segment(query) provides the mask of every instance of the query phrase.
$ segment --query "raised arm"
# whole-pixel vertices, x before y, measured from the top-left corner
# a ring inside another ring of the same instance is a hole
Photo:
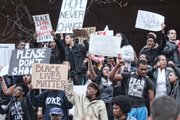
[[[16,86],[17,85],[12,85],[12,86],[8,88],[3,77],[0,77],[1,87],[4,94],[8,96],[12,95],[14,90]]]
[[[73,89],[73,80],[70,78],[68,81],[68,82],[65,89],[65,93],[68,100],[70,102],[74,105],[75,105],[75,97]]]
[[[118,81],[123,79],[123,78],[121,74],[121,73],[116,72],[120,69],[118,68],[122,68],[120,67],[124,65],[124,61],[121,56],[120,58],[119,56],[117,64],[115,66],[111,71],[109,77],[110,80],[113,81],[111,80]]]
[[[51,33],[52,37],[53,36],[59,51],[61,60],[64,61],[65,59],[65,51],[62,41],[57,39],[56,34],[53,30]]]
[[[176,66],[176,65],[173,61],[169,61],[168,64],[168,66],[172,67],[172,68],[174,71],[177,77],[180,79],[180,68]]]
[[[87,57],[88,55],[88,67],[90,74],[91,79],[94,80],[98,77],[94,70],[92,63],[92,61],[90,57],[92,55],[88,54]]]
[[[160,52],[165,48],[167,39],[166,38],[165,30],[164,30],[166,26],[164,25],[166,24],[162,24],[162,27],[161,34],[162,32],[161,37],[161,42],[158,48],[159,53]]]

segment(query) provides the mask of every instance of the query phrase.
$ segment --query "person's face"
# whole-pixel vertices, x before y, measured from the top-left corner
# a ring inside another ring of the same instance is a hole
[[[171,72],[171,74],[170,72],[168,76],[170,83],[172,83],[176,82],[177,78],[177,77],[174,72]]]
[[[149,48],[153,48],[155,45],[154,39],[152,38],[148,38],[147,41],[147,47]]]
[[[16,47],[19,49],[25,49],[25,42],[20,42],[18,46]]]
[[[110,72],[110,68],[106,66],[106,67],[103,68],[103,75],[105,76],[109,76]]]
[[[71,43],[73,40],[72,36],[71,38],[70,35],[66,35],[68,36],[65,36],[65,42],[67,45],[71,44]]]
[[[23,80],[24,84],[29,84],[31,81],[31,75],[23,75]]]
[[[52,41],[50,41],[50,46],[53,50],[54,49],[56,48],[56,44],[54,40]]]
[[[24,94],[23,90],[21,86],[17,86],[14,90],[13,92],[13,96],[16,97],[20,97]]]
[[[115,104],[113,106],[113,116],[117,118],[117,117],[121,117],[123,114],[121,109],[120,106],[119,106]]]
[[[140,64],[139,65],[137,69],[138,73],[139,76],[144,77],[147,71],[147,65],[143,65],[142,63]]]
[[[139,60],[143,60],[148,61],[146,55],[145,54],[141,54],[139,57]]]
[[[92,96],[96,95],[97,91],[98,90],[96,90],[92,87],[87,87],[86,96],[91,98]]]
[[[60,115],[59,115],[54,114],[50,115],[51,120],[62,120],[62,116]]]
[[[160,56],[160,58],[158,62],[159,62],[160,66],[160,68],[165,68],[167,65],[167,60],[165,56]]]
[[[170,30],[168,35],[167,35],[170,40],[175,41],[177,36],[176,35],[176,31],[174,30]]]

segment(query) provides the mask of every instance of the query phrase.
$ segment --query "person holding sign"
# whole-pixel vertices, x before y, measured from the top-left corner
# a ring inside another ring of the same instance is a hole
[[[162,31],[161,29],[162,34],[161,43],[158,45],[156,42],[156,38],[157,40],[156,34],[152,32],[149,32],[147,35],[147,39],[146,44],[141,50],[139,54],[139,55],[143,54],[147,55],[147,56],[149,59],[148,64],[152,66],[155,64],[155,60],[157,57],[157,56],[161,54],[166,44],[166,40],[164,28],[165,28],[165,24],[162,24]]]
[[[48,90],[44,91],[38,95],[35,96],[34,90],[31,90],[30,93],[30,100],[33,106],[39,107],[43,107],[44,108],[44,112],[45,120],[51,120],[49,115],[51,111],[49,110],[55,107],[62,109],[63,113],[63,115],[62,120],[68,120],[68,113],[69,109],[73,108],[72,107],[72,104],[68,101],[64,91],[60,90]]]
[[[66,34],[65,39],[66,46],[65,49],[66,61],[67,59],[70,63],[71,69],[72,72],[73,70],[76,74],[76,78],[78,79],[74,79],[74,84],[77,85],[81,84],[81,81],[78,80],[81,79],[78,75],[80,75],[83,71],[82,72],[83,67],[82,69],[84,59],[85,59],[86,54],[88,50],[89,44],[86,39],[85,41],[84,39],[84,45],[80,44],[75,44],[75,42],[73,34]]]
[[[50,61],[51,64],[61,64],[64,60],[65,62],[65,50],[62,42],[64,42],[62,40],[58,40],[56,36],[56,32],[55,34],[54,30],[51,31],[51,37],[52,35],[54,39],[53,40],[49,42],[47,46],[43,46],[46,47],[47,47],[51,48],[51,52]]]

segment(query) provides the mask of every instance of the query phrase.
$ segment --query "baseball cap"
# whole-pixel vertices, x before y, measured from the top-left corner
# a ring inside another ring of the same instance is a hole
[[[55,114],[56,115],[62,115],[63,117],[64,113],[63,115],[63,110],[57,107],[53,107],[55,108],[51,108],[50,111],[49,115]]]
[[[89,83],[90,84],[86,87],[91,87],[95,89],[96,91],[97,89],[97,93],[96,96],[99,96],[100,94],[100,92],[99,87],[96,83],[93,82]]]

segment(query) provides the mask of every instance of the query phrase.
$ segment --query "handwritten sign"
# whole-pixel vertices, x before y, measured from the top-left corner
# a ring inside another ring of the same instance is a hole
[[[0,66],[1,68],[7,65],[9,65],[10,60],[11,56],[12,50],[15,49],[15,44],[0,44],[0,59],[1,57],[0,62]]]
[[[64,90],[65,86],[67,82],[68,76],[68,65],[51,64],[40,64],[34,63],[32,69],[33,69],[32,76],[32,82],[31,82],[33,86],[34,89],[47,89]]]
[[[112,36],[114,35],[114,31],[112,30],[108,30],[110,31],[97,31],[96,34],[99,35]]]
[[[31,74],[32,72],[32,64],[35,63],[49,63],[51,53],[51,49],[49,48],[42,48],[44,49],[38,48],[40,49],[36,48],[38,49],[17,49],[12,51],[12,53],[10,63],[9,70],[8,74],[11,75],[18,75]]]
[[[3,76],[8,74],[9,66],[10,65],[6,65],[6,66],[2,68],[0,72],[0,76]]]
[[[37,42],[39,42],[52,41],[53,39],[53,37],[51,35],[52,27],[50,19],[49,14],[43,14],[41,15],[37,15],[33,16],[33,18],[35,25],[37,37]]]
[[[74,84],[73,89],[76,94],[82,95],[86,95],[87,87],[86,85],[75,85]],[[69,111],[70,114],[74,115],[75,112],[74,112],[76,108],[75,107],[74,105],[73,108],[72,107]]]
[[[80,29],[74,29],[73,32],[73,34],[75,38],[78,37],[88,37],[88,34],[86,30]]]
[[[96,27],[86,27],[82,28],[82,29],[87,31],[88,35],[89,35],[96,32]]]
[[[87,0],[63,0],[63,3],[62,4],[60,13],[58,22],[57,26],[56,33],[72,33],[73,28],[74,29],[77,29],[82,28],[84,18],[85,14],[86,4],[87,4]]]
[[[162,29],[161,24],[164,23],[164,18],[165,20],[164,16],[151,12],[140,10],[138,10],[137,18],[136,21],[135,28],[138,28],[146,30],[155,31],[160,31]]]
[[[97,35],[91,34],[90,36],[89,51],[91,53],[97,55],[108,56],[113,57],[117,57],[120,50],[121,40],[120,38],[115,36],[111,36]]]

